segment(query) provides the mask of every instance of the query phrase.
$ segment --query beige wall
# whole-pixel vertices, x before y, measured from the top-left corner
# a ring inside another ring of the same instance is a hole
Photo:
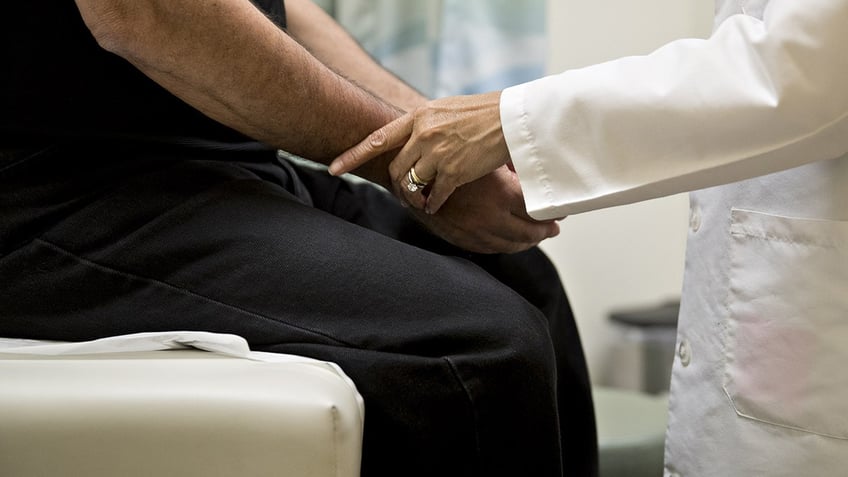
[[[646,305],[650,306],[679,296],[682,278],[688,209],[687,196],[681,195],[569,217],[562,224],[562,235],[544,243],[543,247],[554,260],[566,284],[582,335],[593,380],[598,383],[626,385],[628,369],[621,369],[622,333],[608,324],[607,315],[612,310]],[[645,54],[668,41],[684,37],[706,37],[710,32],[714,2],[710,0],[548,0],[549,72],[553,73],[628,55]]]

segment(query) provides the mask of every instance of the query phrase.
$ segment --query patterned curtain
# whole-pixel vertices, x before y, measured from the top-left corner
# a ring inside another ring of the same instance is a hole
[[[423,93],[431,97],[491,91],[540,77],[544,74],[546,53],[545,8],[546,0],[315,0],[342,25],[382,64]]]

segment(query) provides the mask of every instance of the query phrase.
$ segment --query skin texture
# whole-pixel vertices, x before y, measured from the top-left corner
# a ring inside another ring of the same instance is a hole
[[[459,187],[472,182],[510,164],[509,154],[502,131],[499,111],[500,91],[477,95],[450,97],[431,101],[375,131],[367,138],[335,159],[329,168],[331,173],[338,174],[360,167],[389,150],[402,148],[390,165],[390,176],[399,187],[409,204],[430,214],[436,213]],[[419,177],[431,183],[427,195],[406,189],[407,173],[412,166]]]
[[[286,0],[288,32],[282,31],[248,0],[217,0],[203,3],[192,0],[75,0],[84,20],[100,46],[122,57],[166,89],[206,115],[257,140],[325,165],[376,129],[401,116],[403,111],[425,103],[425,98],[374,62],[331,18],[308,0]],[[486,198],[501,193],[500,202],[510,200],[508,210],[523,210],[523,199],[517,182],[504,176],[494,176],[488,181],[455,194],[456,204],[438,216],[415,213],[426,226],[446,240],[470,251],[489,253],[521,251],[559,232],[557,224],[537,223],[524,214],[504,218]],[[388,164],[398,151],[388,150],[353,172],[404,197],[390,177]],[[499,192],[510,188],[510,194]]]

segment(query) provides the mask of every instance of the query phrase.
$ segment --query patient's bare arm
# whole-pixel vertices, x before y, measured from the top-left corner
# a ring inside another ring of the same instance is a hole
[[[325,164],[376,129],[400,116],[399,108],[374,96],[324,65],[322,60],[401,107],[410,107],[423,98],[388,72],[378,73],[379,67],[328,17],[303,0],[286,1],[291,36],[280,29],[248,0],[75,0],[86,23],[101,46],[129,61],[152,79],[206,115],[249,136],[273,146]],[[494,187],[465,189],[468,198],[440,216],[421,217],[431,230],[462,248],[486,252],[522,250],[557,232],[556,224],[537,224],[510,213],[508,226],[486,197]],[[354,172],[391,190],[388,165],[395,151],[389,151]],[[523,207],[519,194],[510,196],[510,204]],[[314,28],[327,28],[329,37],[323,38]],[[339,42],[335,51],[325,42],[329,38]],[[302,41],[319,59],[294,39]]]
[[[364,88],[375,93],[379,97],[407,112],[425,103],[427,98],[376,62],[349,34],[320,8],[310,0],[286,0],[287,11],[288,33],[323,63]]]
[[[290,36],[281,30],[248,0],[218,0],[214,2],[198,2],[194,0],[75,0],[86,24],[102,47],[126,59],[155,81],[206,115],[255,139],[313,160],[325,163],[375,129],[398,116],[399,110],[353,84],[323,64]],[[374,167],[358,171],[377,183],[390,187],[386,162],[378,160]],[[299,25],[307,19],[295,12],[291,18],[293,30],[308,40],[310,30]]]

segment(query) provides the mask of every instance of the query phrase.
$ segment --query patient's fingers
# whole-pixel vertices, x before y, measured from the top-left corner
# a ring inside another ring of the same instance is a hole
[[[411,134],[413,125],[413,116],[409,113],[374,131],[362,141],[344,152],[332,161],[328,169],[330,174],[337,176],[355,169],[381,154],[396,148],[404,144]]]
[[[436,180],[433,184],[430,193],[427,198],[426,202],[425,211],[429,214],[435,214],[448,199],[452,193],[456,190],[456,186],[444,180]]]

